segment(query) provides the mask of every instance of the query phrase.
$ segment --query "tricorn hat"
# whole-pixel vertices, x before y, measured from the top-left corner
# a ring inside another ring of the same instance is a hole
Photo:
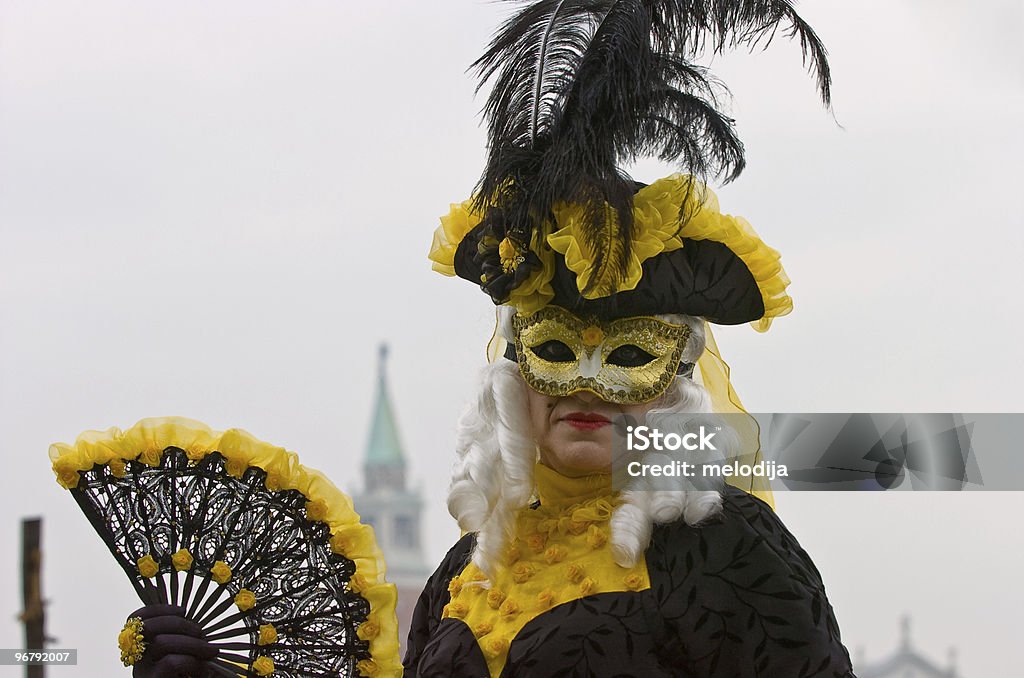
[[[474,197],[453,207],[436,232],[430,256],[437,271],[477,283],[496,304],[510,304],[527,316],[551,303],[577,314],[607,318],[682,313],[725,325],[752,322],[761,331],[792,307],[778,253],[763,243],[746,221],[720,212],[717,199],[704,182],[712,175],[732,181],[744,167],[744,149],[734,130],[734,121],[718,110],[723,86],[693,60],[702,50],[717,53],[734,46],[766,46],[780,27],[799,40],[826,105],[829,100],[830,75],[823,45],[787,0],[541,0],[528,3],[508,19],[474,67],[483,83],[494,83],[484,110],[489,132],[489,157]],[[630,179],[621,167],[645,155],[681,164],[684,172],[644,185]]]

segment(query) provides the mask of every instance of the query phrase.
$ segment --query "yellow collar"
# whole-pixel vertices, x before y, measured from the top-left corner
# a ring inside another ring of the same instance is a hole
[[[612,478],[610,474],[596,474],[578,477],[567,477],[545,465],[538,463],[535,467],[534,476],[541,505],[546,508],[557,509],[565,508],[597,498],[614,494],[612,487]]]

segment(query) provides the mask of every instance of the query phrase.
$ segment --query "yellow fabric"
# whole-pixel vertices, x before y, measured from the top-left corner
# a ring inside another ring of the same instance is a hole
[[[584,207],[577,205],[563,205],[555,208],[557,223],[562,227],[546,239],[552,248],[564,256],[568,268],[577,274],[577,288],[585,298],[592,299],[635,288],[642,275],[642,263],[653,256],[683,247],[682,238],[697,240],[711,240],[723,243],[744,262],[756,281],[765,307],[764,317],[751,323],[754,328],[763,332],[769,328],[773,318],[788,314],[792,309],[792,300],[785,291],[790,282],[781,265],[779,253],[765,244],[745,219],[721,213],[717,197],[710,188],[690,177],[677,174],[659,180],[635,193],[633,211],[635,232],[626,276],[614,287],[607,271],[594,271],[594,252],[587,246],[582,234]],[[691,204],[685,226],[679,230],[679,210],[689,193]],[[601,281],[585,295],[584,290],[595,275]]]
[[[751,323],[757,331],[766,331],[774,318],[788,314],[792,309],[792,300],[786,292],[790,281],[781,265],[780,254],[764,243],[745,219],[721,213],[718,200],[712,190],[691,177],[675,174],[657,181],[635,193],[633,205],[634,235],[625,277],[614,286],[610,269],[594,270],[594,254],[582,236],[584,208],[577,204],[558,204],[554,208],[557,230],[546,236],[547,249],[535,236],[530,248],[541,258],[542,268],[534,272],[520,288],[512,292],[509,302],[523,315],[529,315],[544,307],[553,297],[550,282],[554,270],[552,250],[563,255],[567,267],[577,275],[577,288],[582,292],[593,277],[597,281],[584,297],[592,299],[635,288],[641,278],[643,262],[656,255],[683,247],[681,238],[720,241],[740,258],[751,272],[761,294],[765,310],[763,317]],[[429,257],[433,262],[433,269],[449,276],[455,275],[454,256],[458,245],[468,232],[479,223],[483,215],[473,209],[473,200],[468,200],[460,204],[453,204],[435,233]],[[689,195],[691,205],[685,226],[679,230],[679,209]],[[615,226],[615,213],[609,210],[608,221],[610,230]]]
[[[267,472],[266,486],[271,490],[298,490],[318,512],[315,519],[329,524],[332,549],[353,561],[357,567],[351,583],[353,589],[370,603],[367,623],[378,631],[370,641],[370,652],[377,676],[401,676],[402,670],[399,656],[398,629],[395,608],[397,597],[395,586],[385,581],[385,565],[371,527],[362,525],[350,499],[319,472],[301,465],[296,454],[261,441],[239,428],[218,433],[200,422],[181,417],[144,419],[128,430],[87,431],[79,436],[73,445],[58,443],[50,446],[49,455],[58,481],[64,488],[75,488],[79,481],[79,471],[90,470],[95,464],[108,465],[113,469],[127,460],[138,460],[156,466],[164,449],[173,446],[184,450],[192,461],[197,461],[214,451],[223,454],[229,474],[240,476],[250,467],[258,467]]]
[[[441,224],[435,231],[430,251],[428,257],[432,262],[432,269],[447,276],[455,276],[454,258],[458,246],[462,239],[483,219],[483,214],[474,209],[474,200],[470,199],[459,203],[452,203],[448,214],[441,218]]]
[[[609,518],[620,500],[612,490],[610,475],[597,475],[570,479],[539,463],[534,469],[540,503],[538,509],[522,509],[516,517],[515,529],[504,558],[489,585],[483,573],[473,564],[468,565],[449,584],[451,599],[442,616],[461,619],[472,630],[485,657],[491,676],[499,676],[505,664],[510,643],[528,622],[556,605],[597,593],[646,590],[651,586],[644,558],[633,568],[624,568],[615,563],[609,547]]]
[[[714,413],[741,415],[729,417],[728,424],[733,427],[740,440],[740,449],[745,451],[735,458],[736,463],[753,465],[763,459],[760,446],[759,427],[755,419],[748,415],[731,383],[729,366],[721,357],[709,323],[705,322],[705,349],[698,361],[693,376],[694,380],[703,385],[710,395]],[[767,479],[763,477],[740,478],[736,476],[729,476],[726,482],[759,498],[775,509],[773,494]]]
[[[761,294],[765,310],[763,317],[750,323],[758,332],[768,331],[773,318],[786,315],[792,311],[793,303],[786,291],[790,281],[781,265],[781,254],[764,243],[745,219],[721,213],[717,197],[710,188],[688,177],[676,174],[660,180],[641,190],[647,200],[665,217],[677,210],[688,189],[696,200],[694,207],[688,210],[688,217],[680,235],[693,240],[710,240],[722,243],[741,259],[753,276]]]
[[[458,246],[469,231],[479,224],[483,217],[482,213],[474,208],[474,200],[469,200],[451,204],[449,214],[442,217],[440,226],[436,229],[428,257],[432,262],[432,269],[447,276],[456,276],[454,258]],[[530,314],[546,306],[555,295],[550,282],[554,274],[555,262],[553,253],[541,241],[541,233],[534,233],[529,248],[540,259],[541,266],[527,277],[523,282],[510,292],[509,303],[525,314]]]
[[[525,281],[510,292],[508,303],[519,309],[521,313],[529,315],[547,306],[554,297],[554,292],[551,282],[554,275],[555,265],[554,253],[542,245],[541,234],[535,233],[532,238],[531,249],[537,256],[541,263],[540,267],[528,276]]]
[[[548,245],[564,256],[567,268],[577,274],[577,288],[586,299],[594,299],[608,296],[614,293],[634,289],[642,276],[642,263],[653,256],[681,248],[683,244],[677,234],[676,215],[668,221],[657,206],[649,202],[641,189],[634,198],[633,214],[634,220],[634,232],[625,276],[616,283],[614,269],[608,265],[615,259],[606,253],[603,269],[597,270],[594,264],[597,254],[582,236],[586,213],[585,207],[578,204],[566,204],[556,205],[554,212],[559,229],[547,237]],[[608,233],[606,242],[617,243],[618,218],[614,210],[608,208],[606,218]],[[588,291],[583,293],[593,279],[594,283]]]

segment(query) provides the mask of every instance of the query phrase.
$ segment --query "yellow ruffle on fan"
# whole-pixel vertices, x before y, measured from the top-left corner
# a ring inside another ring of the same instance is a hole
[[[58,483],[68,489],[78,486],[80,471],[89,471],[97,464],[109,466],[113,473],[123,475],[124,463],[133,459],[156,467],[165,448],[176,447],[184,450],[191,461],[199,461],[209,453],[218,452],[224,457],[227,473],[240,478],[250,466],[265,470],[267,490],[298,490],[307,500],[307,511],[316,514],[310,518],[327,524],[331,530],[331,549],[353,561],[356,568],[350,586],[370,604],[368,619],[360,628],[360,637],[368,640],[372,659],[360,662],[360,669],[364,674],[384,677],[402,675],[399,656],[398,627],[395,610],[397,595],[395,585],[385,582],[385,563],[370,526],[361,524],[351,500],[320,472],[303,466],[295,453],[259,440],[240,428],[218,433],[200,422],[184,418],[146,418],[124,432],[117,428],[82,433],[72,445],[61,443],[50,445],[49,454]]]

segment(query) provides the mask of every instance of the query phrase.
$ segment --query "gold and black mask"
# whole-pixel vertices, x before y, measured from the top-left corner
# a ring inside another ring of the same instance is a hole
[[[650,316],[630,317],[607,321],[595,317],[581,318],[560,307],[548,306],[529,316],[513,315],[515,355],[523,378],[531,388],[544,395],[563,396],[589,390],[610,403],[633,404],[651,401],[663,394],[679,371],[683,353],[691,334],[690,326],[673,324]]]

